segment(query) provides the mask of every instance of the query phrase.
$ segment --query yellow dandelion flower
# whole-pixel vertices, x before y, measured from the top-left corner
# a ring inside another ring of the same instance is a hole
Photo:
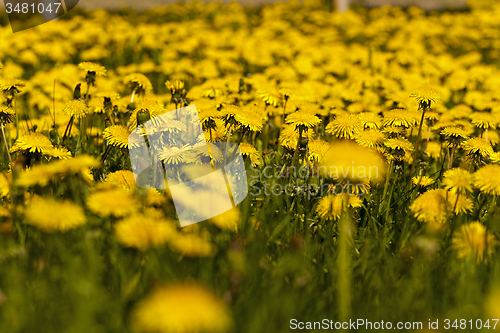
[[[500,152],[494,152],[490,154],[490,159],[492,163],[500,163]]]
[[[337,179],[349,180],[358,183],[362,183],[370,181],[373,183],[378,183],[384,179],[386,171],[386,163],[380,154],[373,150],[360,146],[355,143],[347,141],[333,143],[325,155],[323,164],[327,169],[327,176]]]
[[[333,135],[338,138],[345,139],[354,139],[356,135],[360,132],[362,128],[362,124],[357,114],[351,114],[345,113],[339,115],[332,121],[326,126],[325,132]]]
[[[238,127],[247,131],[255,132],[259,132],[262,130],[263,124],[263,120],[259,115],[259,114],[247,112],[239,112],[234,115],[234,119],[238,124],[240,126]]]
[[[498,124],[498,120],[490,113],[486,112],[474,112],[471,117],[471,121],[476,127],[485,129],[492,128],[496,128]]]
[[[416,176],[412,178],[413,185],[414,184],[421,187],[426,187],[431,185],[435,182],[434,179],[431,178],[427,176]]]
[[[355,140],[358,144],[364,147],[373,149],[374,148],[381,147],[385,138],[384,134],[379,130],[377,129],[366,129],[368,130],[361,131],[356,135]]]
[[[242,155],[247,156],[249,156],[251,161],[254,165],[256,164],[260,164],[260,155],[257,149],[252,145],[248,143],[240,143],[240,148]]]
[[[220,300],[209,290],[201,285],[190,283],[183,283],[181,284],[174,284],[163,287],[158,287],[154,290],[143,300],[138,305],[133,311],[131,317],[132,326],[137,332],[154,333],[182,333],[205,332],[223,332],[229,329],[232,324],[230,315],[225,303]]]
[[[152,123],[158,124],[159,120],[158,116],[166,112],[166,110],[162,104],[156,101],[144,101],[137,106],[131,114],[129,120],[129,130],[132,131],[137,128],[138,124],[141,123],[141,124],[151,119]],[[172,120],[172,125],[180,130],[185,130],[185,126],[182,122]],[[167,128],[161,128],[166,129],[173,126],[166,125]]]
[[[127,127],[120,125],[113,125],[104,129],[102,136],[107,141],[109,145],[114,146],[121,148],[129,148],[129,139],[130,133]],[[139,141],[132,140],[130,143],[132,147],[139,147],[140,144]]]
[[[361,123],[364,128],[379,129],[382,125],[382,120],[379,115],[373,112],[368,112],[364,113],[361,113],[359,117]]]
[[[442,228],[448,217],[452,207],[446,197],[446,191],[443,189],[435,189],[426,192],[416,198],[414,202],[411,204],[410,209],[413,214],[417,219],[419,221],[429,224],[431,229],[438,230]]]
[[[124,217],[130,215],[139,209],[139,204],[130,191],[125,190],[121,188],[115,188],[113,189],[107,189],[94,192],[87,199],[86,204],[89,209],[98,216],[105,217],[111,216],[120,217]]]
[[[453,213],[457,214],[465,214],[472,211],[474,206],[472,200],[465,195],[464,194],[456,193],[451,193],[448,195],[448,199],[450,206],[453,210]]]
[[[172,82],[170,81],[166,81],[165,84],[167,88],[171,93],[173,95],[180,92],[184,89],[184,82],[177,80],[176,80]]]
[[[431,103],[436,103],[440,101],[441,101],[441,95],[439,91],[430,87],[424,86],[426,87],[421,87],[417,89],[411,93],[410,97],[413,97],[419,103],[419,107],[422,109],[427,109],[431,107]]]
[[[174,249],[184,255],[190,257],[199,257],[210,256],[214,253],[215,249],[211,243],[206,239],[196,235],[192,234],[179,234],[172,238],[169,242],[170,247]]]
[[[209,219],[209,222],[224,230],[228,230],[236,232],[241,223],[241,213],[237,207],[233,207],[233,208],[219,215]]]
[[[139,92],[146,93],[150,93],[153,89],[153,87],[150,81],[144,74],[138,73],[134,73],[126,76],[124,82],[125,83],[129,85],[133,91],[137,91],[140,94]]]
[[[51,198],[37,200],[31,203],[24,212],[25,219],[25,223],[35,226],[43,231],[51,233],[57,231],[64,232],[73,229],[86,223],[86,217],[82,208],[75,204],[68,201],[57,201]]]
[[[0,122],[4,124],[8,123],[12,123],[15,119],[15,111],[10,107],[4,105],[0,105]]]
[[[320,124],[321,122],[320,118],[319,118],[315,115],[307,112],[301,111],[296,111],[286,117],[286,123],[296,127],[296,129],[301,128],[305,130]]]
[[[296,149],[299,136],[299,132],[295,131],[295,126],[291,125],[286,125],[283,129],[280,134],[279,139],[279,143],[284,147],[291,150],[295,150]],[[308,139],[308,140],[312,140],[314,135],[312,131],[308,131],[306,135]]]
[[[105,182],[111,184],[117,185],[125,189],[129,190],[135,188],[136,186],[135,178],[133,172],[128,170],[118,170],[118,171],[108,174],[105,179]]]
[[[40,133],[34,132],[29,132],[19,137],[11,148],[10,151],[11,153],[18,152],[43,153],[42,154],[51,149],[53,149],[53,146],[48,137]]]
[[[308,144],[309,160],[315,162],[320,162],[320,163],[324,162],[324,157],[327,152],[330,148],[330,146],[326,141],[320,140],[312,140],[308,142]]]
[[[472,191],[472,175],[467,171],[463,169],[459,168],[454,168],[446,171],[443,175],[444,179],[442,184],[444,185],[446,190],[448,190],[453,193],[464,193],[467,191]]]
[[[175,236],[176,232],[172,222],[160,219],[154,214],[146,214],[133,215],[118,222],[114,225],[115,233],[118,241],[126,247],[133,247],[143,251],[150,247],[158,247],[164,245],[169,240]]]
[[[96,93],[96,97],[103,98],[108,98],[111,100],[117,101],[118,100],[121,98],[120,94],[112,90],[101,90]]]
[[[106,70],[104,66],[90,62],[82,62],[77,66],[81,69],[94,75],[105,76],[106,74]]]
[[[475,137],[476,138],[471,138],[463,142],[461,146],[466,151],[468,155],[474,155],[483,157],[487,157],[491,155],[492,152],[493,154],[493,150],[489,141],[484,140],[483,138],[479,138]]]
[[[470,132],[470,131],[464,129],[461,127],[455,126],[453,127],[447,127],[443,128],[443,129],[440,134],[441,134],[448,138],[453,139],[468,139]]]
[[[25,83],[21,80],[14,78],[4,78],[0,79],[0,90],[1,90],[10,95],[19,93],[21,90],[21,88],[25,86]]]
[[[499,178],[500,170],[500,165],[492,164],[490,165],[486,165],[482,167],[475,172],[473,176],[473,180],[474,186],[484,193],[492,195],[499,196],[500,194],[500,176]]]
[[[342,194],[336,195],[328,195],[322,198],[318,204],[316,211],[320,217],[329,220],[338,220],[342,213],[343,209],[346,209],[347,205],[354,208],[361,207],[362,203],[361,199],[355,195]]]
[[[436,159],[440,157],[441,155],[441,144],[440,144],[437,142],[433,141],[429,141],[427,145],[426,153],[432,158]]]
[[[497,245],[497,241],[493,235],[486,228],[486,227],[479,222],[473,222],[461,226],[459,230],[454,233],[452,240],[452,249],[457,252],[457,257],[461,259],[470,259],[474,260],[478,263],[485,261],[493,254],[494,247]]]
[[[383,125],[387,127],[388,126],[403,127],[408,128],[415,125],[417,121],[412,113],[407,111],[403,109],[394,109],[384,113]]]
[[[45,150],[45,155],[60,159],[67,159],[72,157],[71,153],[67,148],[60,146],[59,147],[55,147]]]
[[[392,157],[393,157],[397,160],[401,161],[405,159],[407,154],[411,153],[414,149],[413,144],[407,139],[403,137],[397,137],[399,138],[395,138],[387,139],[384,144],[384,145],[392,150],[393,150]]]
[[[64,105],[63,110],[64,113],[77,119],[82,118],[89,113],[90,110],[83,100],[71,100]]]
[[[283,95],[281,94],[275,89],[269,88],[265,88],[267,89],[259,89],[257,92],[257,96],[261,99],[266,103],[273,106],[277,107],[281,102]]]

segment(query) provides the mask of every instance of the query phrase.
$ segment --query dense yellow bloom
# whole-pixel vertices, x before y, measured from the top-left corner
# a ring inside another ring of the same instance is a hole
[[[256,164],[260,164],[260,155],[257,149],[252,145],[248,143],[240,143],[240,148],[242,155],[247,156],[249,156],[251,161],[254,165]]]
[[[454,193],[463,193],[466,191],[472,191],[472,175],[467,171],[463,169],[459,168],[455,168],[446,171],[443,175],[443,183],[442,183],[445,187],[445,189],[450,191]]]
[[[464,194],[456,193],[449,193],[448,198],[448,200],[451,205],[454,214],[464,214],[469,212],[472,211],[474,205],[473,204],[472,200],[465,195]]]
[[[30,132],[20,136],[15,142],[9,152],[20,152],[41,153],[43,154],[53,148],[53,146],[48,137],[40,133],[34,132]]]
[[[486,165],[481,168],[474,173],[473,178],[473,182],[475,187],[479,189],[484,193],[493,195],[498,196],[500,195],[500,165],[493,164],[491,165]]]
[[[154,290],[143,300],[139,303],[132,313],[132,325],[136,331],[148,333],[172,333],[223,332],[229,329],[232,324],[231,318],[225,303],[220,300],[209,290],[201,285],[190,283],[177,283],[162,287],[158,287]]]
[[[487,261],[493,252],[494,248],[497,244],[497,241],[493,235],[479,222],[473,222],[461,226],[459,230],[454,233],[452,241],[452,247],[456,252],[459,259],[470,259],[474,260],[478,263],[483,261]]]
[[[330,220],[335,220],[339,219],[341,215],[343,210],[347,209],[347,206],[355,208],[357,207],[361,207],[362,203],[361,199],[357,196],[352,194],[339,194],[337,195],[333,194],[323,197],[319,202],[316,210],[319,216],[325,219]]]
[[[75,204],[68,201],[57,201],[51,198],[47,199],[42,199],[32,202],[25,210],[24,215],[26,219],[25,223],[33,225],[46,232],[54,232],[58,231],[63,232],[73,229],[86,223],[86,217],[82,208]]]
[[[309,159],[314,162],[318,162],[322,163],[324,161],[324,157],[327,151],[330,149],[330,145],[325,141],[321,140],[312,140],[308,142],[308,145]]]
[[[111,216],[120,217],[124,217],[136,212],[139,208],[139,204],[130,191],[125,190],[121,188],[98,190],[93,193],[87,198],[86,203],[89,209],[98,216],[105,217]]]
[[[420,221],[429,224],[430,228],[437,230],[441,229],[446,221],[452,208],[451,205],[447,199],[446,191],[443,189],[435,189],[424,193],[415,199],[415,201],[411,204],[410,209],[414,216]]]
[[[339,115],[332,121],[326,126],[325,132],[333,135],[338,138],[347,139],[354,139],[359,132],[361,131],[362,127],[362,123],[361,123],[358,115],[345,113]]]
[[[4,78],[0,79],[0,90],[10,93],[19,93],[21,88],[25,86],[25,83],[21,80],[14,78]]]
[[[172,222],[159,218],[154,214],[149,213],[145,214],[140,214],[129,217],[116,223],[114,227],[116,236],[118,241],[127,247],[133,247],[143,251],[150,247],[157,247],[163,245],[171,239],[177,237]]]

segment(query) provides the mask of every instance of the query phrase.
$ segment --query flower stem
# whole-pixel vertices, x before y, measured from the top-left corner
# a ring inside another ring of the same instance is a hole
[[[3,122],[0,122],[2,134],[6,149],[9,161],[9,162],[12,168],[12,161],[11,156],[9,151],[9,147],[7,142],[6,135],[5,135]]]

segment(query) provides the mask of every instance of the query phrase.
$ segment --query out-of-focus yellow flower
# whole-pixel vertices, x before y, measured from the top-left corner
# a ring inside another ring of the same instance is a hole
[[[10,192],[10,183],[9,178],[11,177],[3,173],[0,173],[0,198],[2,198],[8,196]]]
[[[125,189],[129,190],[135,188],[136,186],[135,178],[133,172],[128,170],[118,170],[118,171],[108,174],[105,179],[105,182],[111,184],[117,185]]]
[[[361,199],[357,195],[349,194],[334,194],[328,195],[322,198],[319,202],[316,211],[320,217],[329,220],[335,220],[339,219],[343,211],[349,206],[354,208],[361,207],[362,203]]]
[[[380,182],[385,178],[386,170],[386,163],[380,154],[373,150],[361,146],[353,142],[345,141],[343,142],[336,142],[331,145],[330,149],[326,152],[322,166],[326,167],[327,175],[336,179],[343,179],[363,183],[369,181],[375,184]]]
[[[86,223],[86,217],[82,208],[75,204],[68,201],[58,201],[51,199],[42,199],[32,202],[25,210],[24,215],[26,219],[25,223],[33,225],[44,231],[49,233],[58,231],[63,232],[73,229]]]
[[[427,223],[431,229],[438,230],[442,228],[447,219],[452,208],[450,203],[446,198],[446,191],[443,189],[434,189],[424,193],[415,199],[415,201],[411,204],[410,209],[413,214],[419,221]]]
[[[468,212],[472,211],[474,205],[473,204],[472,200],[468,198],[465,194],[457,193],[449,193],[448,198],[448,200],[451,205],[454,214],[464,214]]]
[[[131,320],[133,328],[138,332],[153,333],[168,333],[223,332],[227,330],[231,327],[232,323],[230,315],[225,303],[220,300],[209,290],[201,285],[190,283],[179,283],[163,287],[159,287],[151,292],[133,311]]]
[[[97,215],[103,217],[113,216],[118,217],[124,217],[136,212],[139,208],[139,204],[130,191],[125,190],[121,188],[108,189],[98,190],[91,194],[86,200],[86,204],[91,211]]]
[[[500,165],[493,164],[491,165],[486,165],[477,170],[473,175],[473,180],[474,186],[484,193],[492,195],[499,196],[500,194]]]
[[[174,249],[184,255],[190,257],[199,257],[210,256],[214,253],[215,249],[211,243],[206,239],[196,235],[192,234],[179,234],[172,238],[169,242],[170,247]]]
[[[147,214],[138,214],[124,219],[116,223],[114,227],[117,240],[126,247],[133,247],[143,251],[151,247],[158,247],[163,245],[173,238],[177,238],[173,223],[157,216],[157,214],[145,213]]]
[[[459,259],[470,259],[474,260],[478,263],[488,260],[489,256],[493,253],[494,248],[497,244],[497,241],[493,235],[479,222],[473,222],[461,226],[460,229],[455,232],[452,239],[452,247],[456,252]]]
[[[472,175],[467,171],[463,169],[459,168],[455,168],[446,171],[443,175],[444,179],[442,184],[446,187],[444,188],[454,193],[464,193],[467,191],[472,191],[472,185],[471,187],[472,179]]]
[[[15,111],[10,107],[4,105],[0,105],[0,123],[4,123],[4,124],[8,123],[12,123],[15,119]]]
[[[170,81],[166,81],[165,84],[167,88],[171,93],[173,95],[180,92],[184,89],[184,82],[176,80],[172,82]]]
[[[234,207],[233,208],[221,214],[211,218],[208,221],[221,229],[226,230],[234,231],[236,232],[241,223],[241,214],[238,208]]]

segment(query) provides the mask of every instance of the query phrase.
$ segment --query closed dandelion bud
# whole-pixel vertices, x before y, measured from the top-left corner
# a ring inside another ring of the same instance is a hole
[[[141,125],[150,120],[151,118],[149,110],[145,109],[140,111],[137,113],[137,124],[140,125]]]

